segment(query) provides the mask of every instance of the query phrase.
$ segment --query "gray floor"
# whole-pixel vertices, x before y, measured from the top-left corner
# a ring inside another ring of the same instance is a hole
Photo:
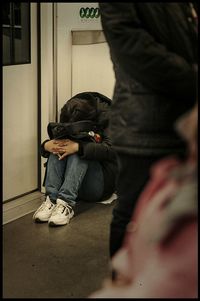
[[[111,205],[82,203],[78,206],[77,211],[75,216],[67,226],[56,227],[50,227],[45,223],[41,224],[37,224],[32,221],[32,213],[18,219],[3,226],[3,298],[85,298],[92,292],[101,287],[103,279],[110,274],[109,265],[109,248],[108,244],[109,234],[109,227],[115,200]]]

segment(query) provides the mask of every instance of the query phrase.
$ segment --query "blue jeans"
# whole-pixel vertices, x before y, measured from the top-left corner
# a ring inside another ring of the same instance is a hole
[[[46,195],[48,195],[52,202],[55,203],[57,198],[61,199],[69,204],[69,205],[74,206],[78,199],[95,202],[101,200],[103,194],[104,186],[104,180],[102,168],[99,162],[95,161],[85,160],[81,159],[77,154],[73,154],[68,156],[61,160],[58,160],[58,156],[51,153],[48,160],[47,166],[45,183]]]

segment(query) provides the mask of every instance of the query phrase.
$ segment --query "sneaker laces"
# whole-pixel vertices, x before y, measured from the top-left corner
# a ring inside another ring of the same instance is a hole
[[[38,209],[38,211],[44,210],[45,208],[50,209],[51,208],[53,204],[51,203],[47,200],[45,201],[44,201]]]
[[[57,204],[52,213],[52,215],[61,214],[63,214],[65,209],[67,209],[68,213],[70,213],[70,208],[72,208],[68,205],[64,206],[66,205],[61,204]]]

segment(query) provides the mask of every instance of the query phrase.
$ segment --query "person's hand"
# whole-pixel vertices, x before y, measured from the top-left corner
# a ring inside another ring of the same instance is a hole
[[[69,139],[64,139],[60,140],[54,140],[54,145],[58,146],[56,147],[58,151],[57,153],[59,157],[59,160],[61,160],[67,156],[68,155],[78,152],[79,148],[79,144],[78,143],[73,141]]]
[[[60,148],[57,141],[59,140],[50,140],[48,141],[44,144],[44,149],[49,152],[55,154],[61,153],[59,152],[63,149],[60,149]]]

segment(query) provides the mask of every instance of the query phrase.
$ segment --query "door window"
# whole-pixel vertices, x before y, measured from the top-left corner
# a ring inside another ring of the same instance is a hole
[[[21,2],[17,3],[5,2],[3,4],[3,61],[3,65],[9,65],[24,64],[31,63],[30,54],[30,3],[25,3]]]

